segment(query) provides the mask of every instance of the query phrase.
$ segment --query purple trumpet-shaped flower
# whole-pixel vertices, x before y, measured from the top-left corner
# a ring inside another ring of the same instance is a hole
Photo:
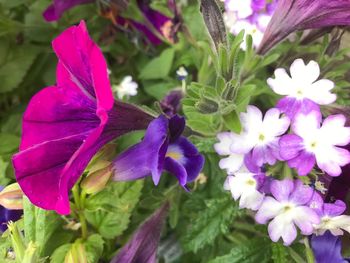
[[[84,21],[77,26],[73,26],[69,28],[53,41],[53,47],[59,60],[57,70],[57,86],[48,87],[37,93],[31,100],[23,117],[22,136],[19,153],[13,156],[13,163],[17,180],[20,186],[32,203],[44,209],[55,210],[62,215],[70,213],[69,202],[69,191],[74,185],[95,153],[105,144],[121,135],[134,130],[145,129],[152,118],[148,115],[134,106],[114,101],[108,77],[107,66],[102,53],[98,47],[89,36]]]
[[[311,208],[308,205],[313,195],[314,191],[311,187],[306,186],[299,180],[294,180],[286,179],[282,181],[273,181],[270,186],[271,193],[273,197],[269,196],[264,199],[257,213],[255,218],[258,223],[263,224],[267,223],[271,219],[273,219],[268,226],[269,235],[272,241],[277,242],[281,237],[283,240],[285,245],[289,245],[294,241],[297,236],[296,225],[301,230],[302,235],[310,235],[313,231],[313,225],[319,223],[320,221],[318,214]]]
[[[145,0],[138,0],[137,3],[140,10],[142,14],[147,21],[147,23],[144,23],[121,17],[114,18],[114,16],[119,14],[115,14],[114,15],[112,11],[113,22],[123,25],[130,25],[139,31],[142,32],[153,45],[158,45],[162,43],[162,40],[151,31],[150,26],[162,36],[171,42],[173,41],[173,37],[174,31],[172,19],[155,10],[151,9],[149,3]],[[53,3],[44,11],[43,15],[46,21],[51,22],[59,20],[63,14],[65,12],[74,7],[79,5],[91,3],[96,2],[96,0],[53,0]]]
[[[68,10],[74,7],[79,5],[91,3],[95,1],[96,0],[53,0],[53,3],[44,11],[43,15],[46,21],[50,22],[59,20],[63,13]]]
[[[292,125],[292,129],[295,134],[290,134],[283,136],[280,140],[280,154],[283,159],[288,161],[289,166],[297,169],[299,175],[307,175],[313,168],[316,161],[319,168],[332,176],[339,176],[341,173],[341,167],[344,166],[350,162],[350,155],[349,151],[338,146],[345,146],[350,143],[350,128],[344,126],[346,120],[343,115],[332,115],[327,117],[323,122],[321,127],[321,114],[317,111],[313,111],[308,114],[298,114],[295,119]]]
[[[349,260],[344,259],[341,253],[341,249],[342,247],[340,238],[333,235],[329,232],[327,231],[324,235],[320,236],[313,235],[311,238],[311,246],[315,257],[316,263],[347,263],[348,261]]]
[[[176,115],[168,120],[163,114],[151,122],[147,129],[144,139],[139,143],[131,147],[119,155],[113,163],[112,168],[114,172],[114,180],[121,181],[133,180],[145,177],[151,175],[155,185],[158,184],[163,170],[167,171],[176,176],[181,186],[186,187],[187,182],[192,182],[197,177],[203,166],[204,162],[203,156],[199,154],[195,146],[188,141],[185,137],[181,136],[185,126],[185,119]]]
[[[7,227],[7,223],[10,221],[16,221],[20,219],[23,213],[22,210],[13,210],[7,209],[4,207],[0,205],[0,233],[6,231]],[[2,185],[1,187],[0,185],[0,191],[4,190],[3,189]]]
[[[155,263],[158,245],[162,228],[166,218],[169,207],[169,203],[163,204],[163,206],[153,213],[153,215],[148,219],[137,229],[132,238],[119,252],[112,260],[110,263],[133,263],[131,262],[140,263]]]
[[[263,39],[258,49],[258,53],[264,54],[290,34],[296,31],[308,29],[314,29],[332,26],[345,26],[350,24],[350,1],[346,0],[331,0],[333,1],[325,0],[279,0],[275,11],[264,34]]]

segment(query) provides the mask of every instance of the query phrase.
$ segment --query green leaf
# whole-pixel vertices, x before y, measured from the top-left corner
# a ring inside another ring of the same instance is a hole
[[[246,108],[250,101],[250,99],[254,92],[256,88],[256,86],[254,85],[246,85],[239,87],[235,101],[237,108],[237,112],[239,113],[245,111]]]
[[[168,48],[163,51],[160,55],[160,56],[153,59],[147,63],[141,71],[139,77],[139,78],[144,80],[157,79],[162,79],[166,78],[169,74],[171,68],[175,53],[175,50],[172,48]]]
[[[21,139],[17,136],[11,134],[5,133],[1,133],[0,136],[0,155],[5,154],[11,153],[17,150],[20,140]]]
[[[84,243],[87,255],[87,257],[88,263],[93,263],[98,262],[101,256],[102,256],[104,241],[100,235],[96,234],[92,235],[84,242]]]
[[[50,259],[50,263],[60,263],[64,262],[66,255],[70,250],[72,246],[72,244],[66,244],[57,248],[51,256]]]
[[[232,112],[223,116],[224,121],[227,128],[231,131],[238,134],[241,132],[242,128],[242,127],[238,113],[236,111],[232,111]]]
[[[85,213],[87,219],[90,224],[95,227],[98,232],[105,238],[113,238],[123,233],[128,226],[131,214],[139,199],[144,182],[142,179],[134,182],[114,182],[109,185],[102,191],[90,197],[86,200],[86,208],[88,209]]]
[[[283,263],[288,262],[287,257],[288,259],[288,252],[286,247],[279,243],[273,243],[271,244],[272,252],[272,258],[274,263]]]
[[[236,217],[240,216],[241,213],[238,208],[233,201],[229,198],[225,198],[218,199],[211,199],[206,202],[206,209],[202,211],[194,221],[188,228],[187,233],[182,242],[186,251],[191,251],[195,252],[206,245],[212,243],[219,234],[227,232],[227,227]]]
[[[264,263],[271,263],[271,251],[270,247],[271,241],[264,239],[259,239],[255,238],[257,239],[250,240],[246,243],[236,246],[231,250],[229,254],[222,256],[216,258],[216,259],[209,261],[209,263],[257,263],[255,262]]]
[[[28,45],[24,45],[19,47],[13,47],[7,57],[5,62],[0,62],[0,76],[1,82],[0,89],[0,93],[8,92],[18,87],[18,86],[22,81],[30,67],[39,53],[39,49],[33,46]]]
[[[38,254],[43,257],[45,254],[44,252],[46,247],[49,243],[50,238],[54,236],[56,231],[62,231],[61,227],[62,223],[61,219],[59,215],[52,211],[47,211],[39,208],[31,204],[28,198],[24,197],[23,201],[24,205],[24,226],[25,238],[27,245],[31,241],[35,243],[36,246],[38,246]]]

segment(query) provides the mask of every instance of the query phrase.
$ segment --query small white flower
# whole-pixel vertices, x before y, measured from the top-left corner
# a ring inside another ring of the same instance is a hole
[[[317,81],[320,75],[320,69],[318,63],[314,61],[310,61],[306,66],[302,59],[296,59],[292,64],[290,68],[290,77],[287,73],[285,69],[279,68],[275,70],[275,79],[269,78],[268,83],[273,90],[275,92],[280,95],[284,95],[296,98],[301,99],[307,98],[317,103],[322,105],[331,103],[335,101],[336,96],[330,92],[334,87],[334,83],[327,79],[322,79]]]
[[[231,145],[231,152],[241,154],[246,154],[252,151],[252,160],[259,166],[265,163],[274,164],[279,157],[279,146],[278,144],[280,136],[286,132],[290,123],[289,117],[281,116],[281,112],[277,109],[273,108],[267,111],[264,118],[261,111],[257,107],[249,105],[246,113],[241,113],[240,119],[243,127],[243,131],[240,135],[235,134],[234,139]]]
[[[231,151],[231,146],[236,135],[231,132],[222,132],[217,135],[217,139],[220,141],[214,145],[215,151],[220,155],[228,156],[227,158],[221,159],[219,163],[219,167],[226,170],[228,174],[232,174],[239,170],[242,166],[244,162],[244,154],[238,154]]]
[[[253,10],[251,6],[251,0],[226,0],[225,3],[226,10],[233,12],[235,12],[237,16],[239,19],[246,18],[253,14]]]
[[[323,235],[328,229],[334,236],[343,235],[343,230],[344,230],[350,233],[350,216],[346,215],[340,215],[333,217],[329,216],[325,216],[321,217],[321,222],[319,225],[315,225],[314,227],[315,229],[315,233],[318,235]]]
[[[187,75],[188,77],[188,72],[186,70],[182,65],[176,72],[177,75],[180,80],[182,80],[186,79]]]
[[[118,85],[113,86],[113,92],[117,94],[118,98],[121,99],[125,96],[133,96],[137,95],[138,84],[137,83],[133,81],[131,76],[127,76],[123,78],[122,82]]]
[[[258,181],[254,178],[255,174],[251,173],[245,168],[244,168],[237,172],[232,176],[228,176],[226,180],[224,185],[224,189],[231,191],[232,196],[236,201],[240,198],[239,205],[240,208],[247,208],[255,211],[258,210],[264,198],[264,194],[258,191]]]

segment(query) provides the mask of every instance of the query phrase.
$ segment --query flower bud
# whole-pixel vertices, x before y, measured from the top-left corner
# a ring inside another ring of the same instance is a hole
[[[218,103],[212,100],[206,98],[202,98],[199,102],[197,102],[195,106],[199,111],[200,112],[204,114],[209,114],[217,112],[217,111],[219,107]]]
[[[23,209],[23,203],[22,201],[23,197],[23,193],[21,189],[18,184],[19,183],[13,183],[13,184],[6,186],[0,193],[0,205],[1,205],[7,209],[14,210],[18,210]]]
[[[75,262],[83,263],[87,263],[87,256],[84,244],[80,243],[74,243],[71,247],[71,248],[68,252],[65,257],[64,263],[77,263]]]
[[[91,194],[96,193],[100,191],[104,188],[111,176],[112,172],[112,168],[109,161],[107,165],[106,166],[106,161],[102,161],[98,163],[96,163],[97,167],[100,166],[100,169],[89,170],[92,171],[87,175],[88,176],[82,180],[81,187],[87,192],[85,193]]]

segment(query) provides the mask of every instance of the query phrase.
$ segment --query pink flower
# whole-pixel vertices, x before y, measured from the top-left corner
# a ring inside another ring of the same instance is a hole
[[[79,25],[70,27],[53,41],[53,48],[59,60],[57,68],[57,86],[48,87],[37,93],[31,100],[23,117],[23,128],[20,152],[13,156],[13,163],[17,180],[23,191],[34,204],[44,209],[55,210],[62,215],[70,213],[69,202],[69,191],[79,178],[90,160],[101,147],[115,138],[132,130],[145,129],[152,118],[137,108],[133,106],[119,102],[114,102],[108,76],[106,63],[101,51],[88,35],[85,23],[82,21]]]

